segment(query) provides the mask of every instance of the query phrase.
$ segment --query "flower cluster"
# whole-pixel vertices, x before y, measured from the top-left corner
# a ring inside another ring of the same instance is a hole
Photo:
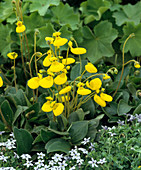
[[[69,57],[69,50],[74,54],[76,55],[85,54],[87,49],[80,47],[73,48],[73,42],[69,41],[65,38],[60,37],[61,33],[59,32],[55,32],[54,34],[53,32],[53,37],[46,37],[45,39],[48,44],[51,48],[47,51],[47,55],[44,59],[43,62],[43,66],[47,68],[47,70],[39,70],[39,72],[36,77],[32,77],[28,82],[27,84],[32,90],[39,88],[39,86],[46,89],[50,89],[52,91],[52,95],[45,98],[48,100],[43,104],[42,109],[45,112],[49,112],[53,111],[54,115],[58,116],[64,112],[66,113],[65,108],[67,111],[67,117],[72,110],[74,110],[78,109],[81,105],[87,101],[92,97],[94,97],[94,101],[101,106],[104,107],[106,106],[106,101],[111,102],[112,101],[112,97],[104,92],[104,90],[102,87],[102,80],[99,78],[90,79],[95,76],[102,75],[104,80],[111,78],[106,74],[98,74],[97,72],[97,68],[91,63],[86,64],[84,72],[72,82],[68,81],[67,73],[71,66],[71,64],[75,63],[75,59],[71,57]],[[68,41],[68,51],[66,57],[61,56],[60,53],[60,47],[66,44]],[[85,72],[91,73],[91,76],[86,79],[87,80],[82,81],[82,76],[83,76]],[[81,102],[78,103],[78,98],[80,98],[81,96],[82,98]],[[86,96],[85,100],[82,96]],[[42,57],[41,55],[40,58]],[[80,63],[81,65],[81,60]],[[90,81],[88,80],[91,79]]]

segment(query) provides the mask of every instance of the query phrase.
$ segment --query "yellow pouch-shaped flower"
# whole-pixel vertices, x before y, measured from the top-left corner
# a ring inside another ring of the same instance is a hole
[[[77,91],[77,94],[82,95],[87,95],[91,93],[91,90],[87,89],[86,89],[83,87],[79,87]]]
[[[96,94],[94,96],[94,101],[101,106],[104,107],[106,106],[106,102],[99,96]]]
[[[68,59],[63,59],[62,62],[64,65],[68,65],[74,63],[75,61],[75,59],[71,58],[66,58]]]
[[[15,52],[10,52],[12,53],[8,53],[7,56],[11,59],[16,59],[18,56],[19,55]]]
[[[105,74],[103,76],[104,81],[105,80],[112,78],[108,75],[106,74]]]
[[[39,87],[39,83],[41,79],[38,77],[35,77],[31,78],[29,81],[28,79],[27,85],[32,89],[37,89]]]
[[[53,77],[52,76],[48,76],[40,80],[39,85],[44,88],[49,88],[53,86]]]
[[[64,105],[61,103],[55,103],[55,105],[53,107],[53,112],[55,116],[59,116],[61,113],[62,115],[62,113],[64,109]]]
[[[90,73],[96,73],[97,72],[97,68],[91,63],[87,63],[89,64],[85,65],[85,69]]]
[[[59,91],[59,95],[60,93],[61,95],[69,92],[70,90],[71,92],[71,86],[68,86]]]
[[[25,25],[22,24],[22,21],[19,21],[15,24],[17,25],[16,30],[17,33],[21,33],[25,31],[26,28]]]
[[[68,40],[65,38],[57,37],[54,42],[53,45],[58,47],[62,46],[67,43]]]
[[[86,53],[86,49],[84,48],[79,48],[81,47],[77,48],[71,48],[71,51],[72,53],[77,55],[84,54]]]
[[[67,81],[67,77],[65,73],[63,73],[59,75],[54,79],[54,83],[58,85],[62,85],[63,84]]]
[[[101,93],[100,96],[102,99],[108,102],[111,102],[113,100],[112,96],[109,95],[104,93]]]
[[[45,67],[49,67],[51,64],[50,60],[51,56],[49,56],[45,57],[45,59],[43,61],[43,66]]]
[[[0,87],[4,86],[3,85],[3,81],[1,77],[0,78]]]
[[[136,68],[140,68],[141,67],[139,63],[135,63],[134,66]]]
[[[100,89],[101,85],[102,85],[102,81],[98,78],[96,78],[92,80],[91,79],[90,84],[87,80],[86,85],[86,86],[92,90],[96,90]]]
[[[63,96],[61,97],[62,101],[62,102],[69,101],[70,100],[70,96],[68,99],[68,96]]]
[[[59,61],[54,61],[56,62],[53,62],[49,69],[50,69],[51,72],[61,72],[59,71],[63,70],[64,66],[63,64],[58,62]]]
[[[50,37],[45,37],[45,39],[48,43],[49,41],[49,44],[53,44],[54,38]]]
[[[44,103],[41,109],[45,112],[51,112],[53,110],[53,106],[52,108],[51,105],[50,101],[46,101],[48,102]]]

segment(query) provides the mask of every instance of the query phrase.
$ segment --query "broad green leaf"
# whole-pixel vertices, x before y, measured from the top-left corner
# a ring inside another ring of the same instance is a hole
[[[104,108],[102,108],[102,109],[109,118],[110,118],[115,115],[117,114],[117,103],[113,102],[112,102],[108,104],[110,105]]]
[[[48,126],[48,130],[55,133],[56,134],[64,136],[69,135],[69,133],[67,132],[63,132],[53,129],[49,127]]]
[[[100,20],[103,13],[110,8],[111,5],[110,2],[109,2],[105,0],[104,1],[102,0],[88,0],[85,2],[81,3],[81,5],[80,10],[81,10],[83,15],[86,16],[84,20],[85,24],[87,24],[95,20]]]
[[[17,152],[19,155],[26,154],[26,153],[29,154],[32,147],[33,138],[32,136],[27,130],[23,129],[19,129],[15,127],[14,128],[14,135],[16,140],[17,146]]]
[[[4,2],[0,2],[0,22],[4,21],[6,19],[11,16],[12,13],[13,15],[13,5],[11,0],[5,0]]]
[[[125,52],[128,52],[129,51],[133,57],[140,56],[141,54],[141,47],[140,49],[141,45],[141,23],[137,25],[133,25],[135,24],[132,22],[128,22],[123,28],[124,35],[120,41],[122,43],[124,43],[126,39],[130,34],[134,33],[136,35],[134,36],[128,40],[125,46]]]
[[[74,143],[74,144],[79,142],[81,140],[87,135],[88,129],[88,121],[76,121],[78,122],[73,122],[71,128],[70,127],[69,131],[71,138],[72,143]]]
[[[84,40],[82,44],[81,45],[87,49],[87,53],[85,55],[86,59],[87,58],[93,63],[100,59],[104,56],[107,57],[111,57],[114,53],[114,49],[112,47],[112,42],[116,39],[117,35],[117,31],[113,28],[111,23],[107,21],[101,21],[100,23],[96,25],[93,29],[94,33],[91,31],[89,27],[85,26],[83,28],[83,32]]]
[[[47,130],[47,131],[43,129],[41,129],[41,133],[40,134],[41,138],[44,142],[45,143],[49,141],[51,139],[56,137],[57,135],[53,132]]]
[[[141,112],[141,104],[139,104],[135,110],[134,109],[133,115],[138,114],[140,114]]]
[[[53,17],[51,19],[52,21],[57,23],[58,24],[62,26],[64,25],[68,25],[72,30],[74,30],[78,28],[79,20],[80,20],[79,18],[79,14],[74,12],[73,8],[71,7],[66,3],[65,5],[62,3],[61,3],[56,7],[52,7],[51,10],[53,14]]]
[[[133,98],[136,99],[138,98],[136,92],[137,91],[135,87],[135,84],[131,83],[127,84],[128,89],[132,95]]]
[[[34,104],[25,111],[25,114],[28,119],[30,119],[37,116],[40,110],[40,106],[39,103],[36,103]]]
[[[122,98],[119,102],[117,111],[119,116],[120,116],[124,114],[129,112],[133,107],[128,105]]]
[[[1,105],[1,113],[2,113],[5,120],[7,122],[6,125],[9,125],[11,127],[12,126],[13,118],[14,113],[13,112],[8,101],[6,99]]]
[[[51,139],[45,146],[46,151],[47,149],[47,153],[60,151],[63,152],[68,153],[69,152],[71,147],[69,143],[68,142],[61,138],[54,138],[56,139]]]
[[[140,23],[141,19],[141,2],[136,3],[135,5],[127,4],[129,5],[124,5],[120,11],[114,13],[113,16],[116,20],[116,24],[119,26],[120,26],[125,23],[128,22],[134,22],[136,26],[137,25]]]
[[[36,12],[34,12],[29,15],[30,16],[25,15],[23,19],[24,19],[24,24],[26,27],[26,33],[30,33],[30,32],[35,30],[36,29],[41,28],[39,27],[45,26],[46,23],[45,22],[43,18],[44,17],[42,17]]]
[[[41,137],[41,135],[38,135],[34,140],[32,144],[34,145],[36,143],[42,142],[43,141]]]
[[[57,117],[58,126],[59,130],[64,131],[66,129],[68,122],[67,118],[62,114],[58,116]]]
[[[42,16],[44,16],[46,13],[49,7],[54,5],[55,6],[59,5],[60,0],[24,0],[24,2],[32,2],[32,4],[30,6],[30,12],[38,11],[38,13]]]
[[[11,38],[11,34],[12,30],[8,24],[6,25],[0,24],[0,51],[1,55],[5,57],[6,58],[7,57],[7,53],[10,52],[11,52],[11,46],[13,43],[13,42]]]

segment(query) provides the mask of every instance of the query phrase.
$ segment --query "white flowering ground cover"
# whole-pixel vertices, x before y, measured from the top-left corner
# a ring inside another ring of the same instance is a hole
[[[141,140],[141,136],[140,132],[141,130],[140,123],[140,119],[141,115],[135,115],[135,116],[128,114],[125,121],[121,120],[118,121],[118,126],[109,127],[105,126],[102,126],[102,129],[99,130],[100,134],[101,134],[97,140],[97,142],[91,141],[90,138],[84,138],[80,145],[76,146],[70,150],[68,154],[60,153],[60,152],[52,154],[48,154],[41,152],[34,154],[30,154],[32,155],[27,154],[17,155],[16,150],[16,141],[12,132],[7,139],[5,136],[7,134],[4,131],[0,132],[1,139],[0,142],[0,170],[24,170],[22,169],[31,170],[70,170],[87,169],[91,170],[96,169],[96,170],[107,169],[114,169],[112,170],[121,169],[134,169],[132,170],[140,169],[141,161],[141,145],[139,141]]]

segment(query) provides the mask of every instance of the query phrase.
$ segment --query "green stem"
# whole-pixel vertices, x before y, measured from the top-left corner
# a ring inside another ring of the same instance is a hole
[[[16,91],[17,93],[17,88],[16,81],[16,77],[15,64],[15,58],[14,61],[14,80]]]

